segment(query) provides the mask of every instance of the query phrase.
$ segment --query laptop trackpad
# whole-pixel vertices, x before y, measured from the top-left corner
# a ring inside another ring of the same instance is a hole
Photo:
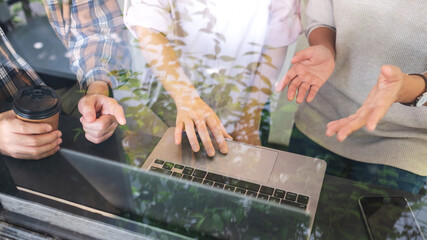
[[[241,143],[227,141],[229,151],[227,155],[223,155],[217,151],[217,152],[213,158],[208,157],[204,150],[196,154],[196,168],[204,169],[205,170],[227,176],[251,181],[261,183],[267,183],[269,179],[276,160],[278,156],[277,152],[248,145]]]

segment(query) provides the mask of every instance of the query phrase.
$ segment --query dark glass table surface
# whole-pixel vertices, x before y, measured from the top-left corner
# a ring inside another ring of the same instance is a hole
[[[32,191],[109,213],[113,215],[127,218],[133,221],[144,221],[144,219],[131,214],[127,209],[122,209],[105,198],[96,185],[91,182],[87,175],[81,173],[69,162],[61,158],[58,153],[45,159],[33,161],[14,159],[2,156],[2,166],[8,170],[10,176],[7,180],[16,185],[19,189],[8,189],[2,186],[2,193],[10,194],[21,198],[51,206],[60,210],[106,222],[113,225],[119,223],[109,220],[101,219],[82,210],[39,197],[34,197],[27,193]],[[311,233],[311,239],[369,239],[358,205],[358,199],[363,196],[405,196],[412,207],[418,221],[425,234],[427,226],[427,216],[426,205],[427,200],[424,189],[419,196],[396,190],[370,185],[332,176],[326,175],[324,179],[320,200]],[[63,143],[61,148],[75,150],[79,152],[98,156],[111,161],[113,167],[128,166],[129,163],[121,143],[121,131],[119,130],[107,141],[98,145],[88,142],[83,135],[78,133],[81,126],[77,119],[61,116],[60,127],[63,132]],[[160,138],[142,133],[132,135],[133,140],[139,144],[141,151],[137,155],[141,158],[152,150]],[[157,233],[156,237],[164,236],[169,231],[173,231],[177,229],[169,229],[160,223],[156,226],[163,226],[168,231]],[[144,234],[144,232],[128,226],[132,230]],[[122,183],[125,188],[125,183],[118,179],[118,188]],[[191,237],[198,237],[189,233]]]

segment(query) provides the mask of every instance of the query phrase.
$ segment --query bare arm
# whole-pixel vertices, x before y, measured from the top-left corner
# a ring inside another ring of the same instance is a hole
[[[176,121],[175,140],[176,144],[181,144],[182,131],[185,130],[193,150],[197,153],[200,149],[195,130],[196,128],[209,156],[215,155],[215,150],[210,139],[208,128],[218,144],[220,151],[224,154],[228,152],[228,147],[225,141],[224,137],[231,138],[223,126],[215,113],[200,97],[196,90],[187,77],[180,65],[178,57],[175,51],[167,38],[162,34],[157,31],[138,26],[134,28],[140,40],[140,46],[143,55],[146,61],[151,68],[158,79],[174,100],[177,107],[178,113]]]
[[[143,55],[146,61],[153,71],[157,78],[162,84],[177,104],[185,99],[197,98],[199,95],[194,87],[184,73],[182,69],[175,51],[167,38],[163,34],[153,30],[137,26],[136,31],[139,39],[141,39],[140,46]]]
[[[308,40],[310,45],[311,46],[322,45],[328,49],[334,57],[335,59],[336,53],[335,46],[336,32],[333,30],[329,28],[325,27],[320,27],[315,29],[310,33]]]

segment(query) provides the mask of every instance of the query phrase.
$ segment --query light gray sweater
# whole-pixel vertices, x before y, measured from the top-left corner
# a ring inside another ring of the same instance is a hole
[[[309,104],[301,104],[296,114],[295,121],[298,128],[311,139],[327,149],[347,158],[363,162],[388,165],[403,169],[423,176],[427,176],[427,107],[411,107],[396,103],[391,106],[386,115],[379,123],[375,131],[370,132],[363,128],[353,133],[343,142],[338,142],[335,137],[328,138],[325,134],[327,123],[354,114],[362,104],[377,81],[381,65],[390,64],[400,67],[403,72],[410,73],[422,73],[427,71],[427,0],[357,0],[310,0],[306,11],[309,21],[307,29],[308,34],[317,27],[325,26],[336,29],[336,66],[333,75],[321,88],[314,100]]]

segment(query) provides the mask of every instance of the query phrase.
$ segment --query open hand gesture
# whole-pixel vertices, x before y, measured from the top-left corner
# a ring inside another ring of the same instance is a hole
[[[330,137],[336,134],[339,141],[344,141],[350,134],[364,126],[370,131],[374,131],[378,123],[385,115],[392,104],[398,101],[406,74],[403,73],[397,66],[386,65],[382,67],[376,84],[371,91],[362,106],[358,109],[356,113],[342,119],[330,122],[327,126],[326,135]]]
[[[331,75],[334,69],[335,65],[334,57],[330,50],[321,45],[315,45],[307,48],[295,54],[291,61],[293,65],[282,79],[278,83],[276,87],[277,92],[281,91],[288,85],[288,90],[287,94],[289,102],[293,100],[298,90],[297,103],[302,103],[307,94],[306,102],[311,102],[314,98],[320,88],[327,80]]]

